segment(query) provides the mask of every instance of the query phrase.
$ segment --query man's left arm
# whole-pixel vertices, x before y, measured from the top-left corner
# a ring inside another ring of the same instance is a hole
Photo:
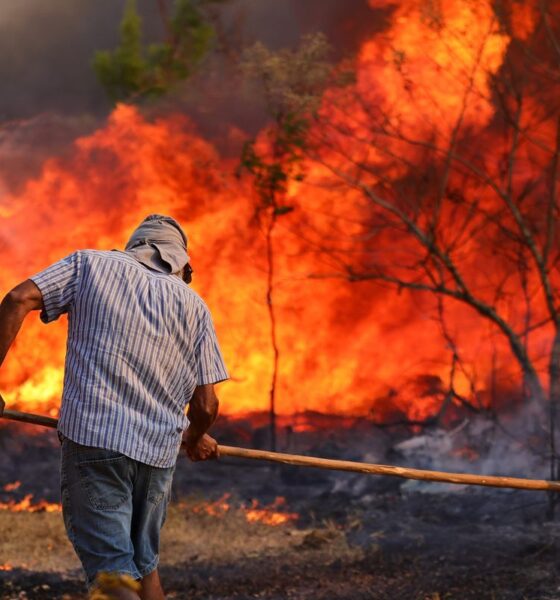
[[[0,366],[1,366],[11,345],[16,337],[27,314],[34,310],[39,310],[43,308],[43,301],[41,292],[35,283],[28,279],[14,288],[5,296],[0,305]],[[4,401],[0,396],[0,414],[2,414],[4,407]]]
[[[190,423],[184,437],[188,457],[195,461],[217,458],[219,454],[217,442],[206,433],[216,419],[218,412],[219,402],[214,390],[214,384],[228,379],[228,375],[209,311],[205,308],[201,321],[201,334],[198,341],[196,353],[197,373],[197,385],[190,401],[187,415]]]

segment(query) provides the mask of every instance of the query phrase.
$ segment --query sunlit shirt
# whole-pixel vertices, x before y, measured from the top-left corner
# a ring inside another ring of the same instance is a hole
[[[54,264],[31,278],[42,292],[44,307],[40,318],[46,323],[56,320],[62,313],[68,313],[68,337],[62,402],[58,428],[63,435],[80,444],[115,450],[143,463],[159,467],[170,467],[175,463],[183,431],[189,423],[184,411],[197,385],[220,382],[228,377],[209,311],[202,299],[178,277],[149,270],[125,252],[84,250],[76,252]]]

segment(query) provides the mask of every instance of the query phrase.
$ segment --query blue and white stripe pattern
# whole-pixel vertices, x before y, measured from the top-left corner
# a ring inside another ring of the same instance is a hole
[[[189,423],[184,411],[197,385],[220,382],[228,377],[209,311],[202,299],[178,277],[149,270],[126,252],[83,250],[64,258],[31,278],[42,292],[44,307],[40,318],[46,323],[56,320],[62,313],[68,313],[68,338],[62,403],[58,430],[76,443],[118,451],[136,460],[157,467],[170,467],[175,463],[183,431]]]

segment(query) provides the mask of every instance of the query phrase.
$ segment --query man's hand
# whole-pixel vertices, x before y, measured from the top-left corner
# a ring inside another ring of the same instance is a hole
[[[187,415],[190,422],[189,426],[184,436],[184,443],[186,447],[187,454],[192,461],[200,461],[218,458],[219,453],[217,442],[206,433],[215,420],[217,415],[219,403],[218,399],[215,394],[213,384],[204,384],[196,387],[189,405]]]
[[[212,459],[217,459],[219,456],[219,451],[217,441],[206,433],[201,437],[197,439],[189,438],[188,429],[185,439],[186,452],[191,461],[197,462]]]

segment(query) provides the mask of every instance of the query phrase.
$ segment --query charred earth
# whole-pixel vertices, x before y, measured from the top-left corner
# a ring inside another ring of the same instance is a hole
[[[228,598],[399,599],[551,599],[560,597],[558,558],[560,550],[560,524],[547,517],[547,499],[544,493],[470,488],[279,466],[228,459],[215,463],[192,464],[182,457],[177,470],[174,493],[162,546],[161,571],[170,598]],[[2,508],[0,512],[0,598],[86,598],[79,565],[65,536],[58,504],[58,443],[54,432],[37,432],[26,426],[9,426],[0,429]],[[403,434],[376,429],[365,421],[333,428],[313,428],[300,432],[284,430],[280,440],[290,450],[325,456],[426,467],[483,471],[500,465],[487,446],[492,436],[496,452],[506,452],[496,432],[470,422],[450,432],[436,431],[406,439]],[[215,434],[225,443],[257,446],[266,436],[248,421],[221,421]],[[502,454],[502,474],[542,476],[536,460],[523,474],[518,469],[523,451],[510,446],[510,454]],[[477,454],[483,444],[486,452],[483,459]]]

